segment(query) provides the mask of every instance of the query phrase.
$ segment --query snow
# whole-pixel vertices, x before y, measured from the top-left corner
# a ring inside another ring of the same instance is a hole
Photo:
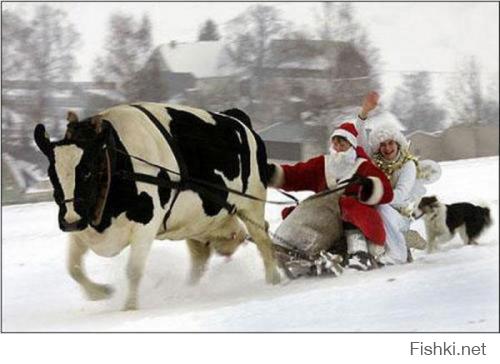
[[[100,332],[144,331],[181,332],[386,332],[492,332],[499,331],[498,156],[441,163],[443,177],[436,183],[429,186],[429,194],[436,194],[444,203],[467,201],[489,205],[494,223],[479,240],[479,246],[464,246],[457,237],[433,255],[418,251],[412,264],[388,267],[372,272],[347,272],[339,278],[323,277],[282,282],[279,286],[265,285],[262,264],[255,246],[249,243],[238,250],[231,260],[216,257],[211,260],[209,270],[197,287],[186,285],[189,262],[187,248],[183,242],[156,241],[153,246],[141,286],[138,311],[120,312],[126,293],[125,267],[128,250],[113,258],[102,258],[90,253],[86,260],[89,276],[99,282],[114,284],[116,294],[109,300],[94,302],[87,300],[65,271],[66,237],[57,227],[57,207],[53,202],[3,207],[3,287],[3,330],[7,332],[29,331]],[[273,230],[280,223],[279,206],[267,205],[267,217]],[[268,199],[275,200],[283,197],[271,190]],[[413,226],[423,234],[423,224],[420,219]]]

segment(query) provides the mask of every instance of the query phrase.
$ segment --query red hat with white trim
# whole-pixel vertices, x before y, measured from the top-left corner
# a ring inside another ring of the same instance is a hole
[[[330,138],[331,139],[336,136],[342,137],[345,138],[355,149],[357,146],[357,140],[358,132],[354,124],[350,122],[344,122],[339,126],[335,129]]]

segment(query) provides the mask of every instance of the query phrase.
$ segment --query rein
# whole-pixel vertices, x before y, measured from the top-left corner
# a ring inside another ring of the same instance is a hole
[[[175,181],[166,181],[161,178],[139,173],[132,173],[124,171],[118,171],[114,173],[123,178],[129,179],[137,181],[180,190],[189,189],[189,184],[191,184],[210,189],[232,193],[252,200],[277,205],[289,205],[291,201],[275,201],[262,199],[239,191],[228,187],[224,187],[202,180],[189,176],[185,177],[185,180]],[[327,189],[309,198],[313,199],[323,197],[332,193],[334,193],[346,188],[352,184],[358,182],[358,177],[352,177],[352,178],[339,182],[339,187],[331,190]],[[119,149],[114,148],[114,151],[140,161],[146,164],[156,168],[162,171],[168,172],[176,175],[181,176],[181,173],[155,164],[136,156],[127,153]],[[279,192],[293,200],[297,205],[300,201],[295,197],[281,190],[278,190]],[[234,205],[228,205],[231,206],[230,211],[234,209]]]
[[[253,200],[278,205],[285,205],[290,204],[290,202],[284,201],[272,201],[261,199],[252,195],[248,194],[226,187],[222,187],[218,185],[199,179],[189,176],[185,177],[179,181],[166,181],[160,178],[144,174],[136,173],[131,173],[124,171],[117,171],[116,174],[124,178],[146,183],[153,184],[163,187],[168,187],[176,189],[188,189],[189,184],[197,185],[202,187],[206,187],[221,191],[228,192]],[[148,165],[156,168],[162,171],[171,173],[182,177],[181,173],[155,164],[136,156],[127,153],[119,149],[114,148],[114,151],[142,162]],[[297,198],[285,192],[279,191],[286,196],[294,200],[295,204],[299,202]]]

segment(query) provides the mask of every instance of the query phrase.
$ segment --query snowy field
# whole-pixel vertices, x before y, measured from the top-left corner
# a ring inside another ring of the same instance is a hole
[[[441,163],[443,174],[438,182],[429,186],[428,194],[435,194],[445,203],[464,201],[487,204],[495,223],[479,240],[480,246],[463,246],[458,236],[432,256],[419,251],[414,253],[415,260],[412,264],[388,267],[372,272],[349,272],[338,278],[317,278],[287,281],[275,287],[264,284],[263,265],[253,244],[244,245],[229,261],[218,257],[212,259],[209,270],[198,286],[192,287],[186,284],[189,262],[187,248],[183,242],[156,241],[153,246],[141,287],[138,311],[120,312],[125,297],[126,287],[125,267],[128,250],[113,258],[102,258],[90,253],[86,260],[89,275],[98,282],[114,284],[116,293],[109,301],[87,302],[76,284],[65,271],[66,237],[57,227],[57,210],[55,202],[2,207],[2,262],[3,330],[9,332],[27,331],[48,332],[119,332],[123,331],[202,332],[414,332],[493,332],[499,330],[499,318],[498,157],[483,158]],[[273,230],[280,223],[279,207],[267,205],[267,216]],[[414,224],[414,228],[425,234],[421,219]],[[272,190],[268,197],[275,200],[282,197]]]

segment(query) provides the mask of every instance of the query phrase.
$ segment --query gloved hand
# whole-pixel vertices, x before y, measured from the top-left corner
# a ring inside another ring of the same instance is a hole
[[[284,208],[281,212],[282,218],[283,220],[297,207],[295,206],[291,206]]]
[[[357,183],[361,185],[360,193],[359,194],[359,198],[362,202],[367,201],[369,200],[373,193],[374,189],[374,183],[372,179],[366,177],[358,176],[358,181]]]
[[[267,186],[269,187],[280,188],[284,185],[285,181],[284,173],[283,169],[279,164],[271,163],[267,163],[266,169],[267,175]]]

